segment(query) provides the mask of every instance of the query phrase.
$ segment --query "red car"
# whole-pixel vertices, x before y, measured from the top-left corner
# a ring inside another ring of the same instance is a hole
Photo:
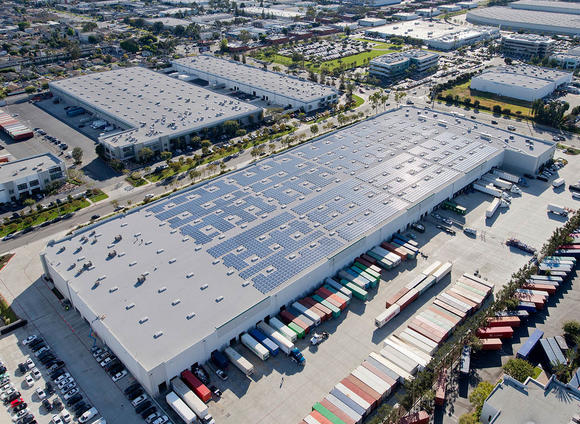
[[[13,400],[10,405],[11,405],[12,409],[13,408],[19,405],[24,402],[22,398],[18,398],[18,399]]]

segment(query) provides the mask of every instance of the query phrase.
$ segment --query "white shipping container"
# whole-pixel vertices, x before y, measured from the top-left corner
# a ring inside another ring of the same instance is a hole
[[[422,274],[427,275],[433,274],[442,264],[440,261],[435,261],[424,270],[423,269]]]
[[[364,382],[367,380],[370,382],[374,382],[376,386],[380,388],[380,390],[376,390],[382,395],[387,393],[391,390],[391,385],[380,377],[368,369],[361,365],[352,371],[363,378],[356,377]]]
[[[311,311],[307,308],[298,302],[294,302],[291,307],[293,307],[300,312],[305,315],[313,321],[314,325],[318,326],[321,322],[320,316],[317,314]]]
[[[396,304],[394,304],[388,308],[380,314],[375,318],[375,325],[379,328],[380,328],[400,313],[400,306]]]
[[[426,277],[426,279],[417,286],[416,289],[419,293],[419,295],[421,295],[432,286],[436,283],[436,278],[432,275]]]
[[[438,343],[432,340],[421,334],[410,328],[406,328],[403,332],[406,333],[422,342],[427,345],[432,347],[433,349],[437,349],[438,347]]]
[[[256,327],[266,334],[286,355],[290,354],[290,351],[294,348],[294,344],[277,331],[261,320]]]
[[[409,290],[413,289],[416,287],[423,281],[425,280],[426,276],[422,274],[420,274],[417,276],[410,282],[404,287],[408,289]]]
[[[390,344],[392,346],[408,356],[408,357],[416,362],[421,366],[424,367],[428,364],[431,359],[431,356],[426,354],[419,350],[409,345],[400,339],[399,339],[394,336],[389,336],[385,342]]]
[[[383,362],[384,358],[380,355],[373,352],[367,357],[366,361],[367,361],[378,369],[383,372],[388,376],[392,378],[396,382],[401,381],[401,376],[394,371],[390,368]]]
[[[251,351],[259,358],[264,361],[268,359],[270,355],[268,349],[261,344],[251,336],[245,332],[241,337],[241,342]]]
[[[499,198],[494,198],[486,210],[486,218],[491,218],[495,213],[499,207],[499,206],[501,202]]]
[[[344,392],[340,389],[337,385],[331,389],[330,393],[357,413],[362,416],[366,416],[366,410],[362,406],[352,399]]]
[[[445,263],[441,265],[441,267],[436,270],[433,274],[433,275],[436,279],[437,282],[441,281],[445,276],[451,272],[452,268],[452,263],[450,262],[445,262]]]
[[[456,298],[448,294],[443,292],[438,295],[437,298],[446,303],[464,312],[469,313],[472,309],[470,305],[464,302],[463,302]]]
[[[321,424],[320,422],[310,415],[307,415],[303,420],[308,424]]]
[[[390,360],[409,373],[414,375],[417,371],[419,364],[412,359],[406,356],[402,353],[388,344],[386,344],[381,351],[381,354]]]
[[[364,373],[362,373],[359,369],[355,369],[350,373],[355,377],[362,382],[368,386],[382,397],[386,394],[389,389],[389,387],[384,381],[380,382],[373,378],[368,376]]]
[[[517,176],[504,171],[497,169],[493,169],[493,174],[503,179],[517,184],[519,182],[520,178]]]
[[[464,273],[463,276],[474,281],[487,286],[491,288],[492,289],[494,288],[494,284],[481,278],[477,277],[474,275],[466,273]]]
[[[429,346],[417,339],[408,334],[408,333],[403,332],[399,334],[400,338],[409,344],[414,346],[426,353],[431,354],[435,351],[433,347]]]
[[[400,264],[401,262],[401,257],[394,253],[389,251],[387,251],[386,259],[393,263],[394,266],[396,266]]]
[[[247,376],[251,375],[254,371],[254,366],[244,357],[231,347],[226,347],[224,351],[225,354],[233,365],[235,366]]]
[[[188,424],[192,424],[197,423],[197,418],[194,412],[173,392],[169,392],[166,396],[166,401],[168,404],[177,414],[184,422]]]
[[[349,398],[355,402],[364,409],[365,413],[367,413],[371,411],[372,405],[354,392],[346,387],[341,383],[339,383],[335,385],[335,386],[338,390],[345,394]]]
[[[325,395],[325,399],[346,414],[358,424],[362,422],[362,416],[355,411],[343,402],[331,394]]]
[[[390,369],[399,375],[399,381],[402,385],[406,379],[410,381],[414,379],[413,375],[406,371],[397,364],[389,359],[388,357],[385,357],[381,350],[381,355],[383,363]]]
[[[274,318],[270,318],[269,323],[272,327],[281,333],[281,334],[292,342],[295,342],[297,339],[297,334],[289,328],[283,323],[279,320],[277,318],[273,317]]]

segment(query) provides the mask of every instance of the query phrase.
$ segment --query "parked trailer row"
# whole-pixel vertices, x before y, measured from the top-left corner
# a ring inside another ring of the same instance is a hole
[[[254,367],[251,363],[232,347],[226,347],[224,351],[225,354],[231,363],[239,369],[243,373],[247,376],[251,375],[254,371]]]
[[[182,420],[187,424],[192,424],[197,423],[197,418],[194,412],[185,404],[183,400],[179,398],[177,394],[172,391],[167,394],[165,398],[167,403]]]
[[[493,174],[500,178],[516,184],[520,182],[520,177],[517,176],[509,173],[505,171],[497,169],[493,169]]]
[[[215,424],[215,421],[209,412],[209,408],[185,383],[185,382],[178,377],[174,377],[170,382],[172,389],[195,414],[200,420],[202,424]]]
[[[473,184],[473,188],[476,190],[492,196],[501,198],[503,193],[502,190],[496,188],[491,184],[482,181]]]

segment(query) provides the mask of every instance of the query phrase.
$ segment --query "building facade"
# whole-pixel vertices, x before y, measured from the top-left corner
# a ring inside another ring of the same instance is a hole
[[[418,49],[414,49],[401,52],[393,53],[377,57],[371,60],[369,71],[370,75],[383,79],[397,79],[403,77],[409,69],[414,74],[424,72],[431,68],[437,66],[439,58],[438,54]]]
[[[0,165],[0,203],[7,203],[43,193],[49,186],[64,180],[67,178],[66,167],[66,163],[51,153],[46,153],[15,161],[4,163]]]
[[[501,44],[501,48],[504,55],[516,57],[516,58],[529,59],[533,57],[543,58],[552,54],[555,45],[555,41],[549,37],[532,34],[520,34],[514,33],[502,37]]]
[[[556,61],[556,63],[564,69],[570,70],[574,70],[580,67],[580,47],[576,47],[562,53],[558,53],[551,56],[550,59]]]
[[[427,40],[428,46],[434,49],[445,51],[454,50],[467,45],[472,45],[478,42],[499,38],[500,36],[500,32],[498,28],[486,27],[480,27],[476,28],[468,29],[439,37]]]

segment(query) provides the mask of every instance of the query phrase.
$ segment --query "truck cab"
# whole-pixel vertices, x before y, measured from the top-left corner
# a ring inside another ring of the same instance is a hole
[[[303,355],[301,353],[298,348],[293,348],[290,353],[290,355],[291,359],[297,363],[298,365],[303,366],[305,365],[305,359]]]

